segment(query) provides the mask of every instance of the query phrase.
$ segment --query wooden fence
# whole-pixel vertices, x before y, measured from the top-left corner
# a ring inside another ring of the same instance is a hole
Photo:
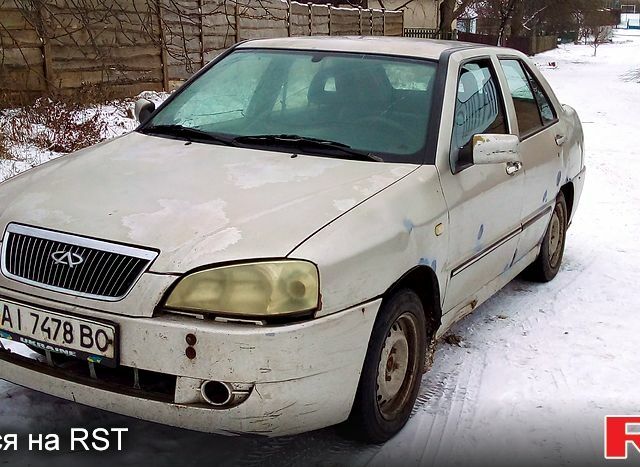
[[[131,95],[143,90],[170,90],[233,44],[246,39],[311,35],[380,35],[403,36],[403,12],[312,5],[278,0],[0,0],[0,93],[41,94],[55,89],[70,92],[87,84],[106,85],[121,95]]]
[[[516,49],[530,56],[557,48],[558,36],[543,36],[521,37],[510,36],[506,38],[505,47]],[[490,45],[496,45],[498,41],[498,36],[491,35],[477,34],[462,32],[458,32],[458,40],[468,42]]]
[[[443,33],[437,29],[423,28],[404,28],[404,36],[407,37],[433,39],[455,40],[490,45],[496,45],[498,41],[498,37],[494,35],[478,34],[456,31],[449,33]],[[507,37],[505,46],[519,50],[528,55],[533,55],[557,48],[558,36],[534,36],[532,37]]]
[[[447,40],[457,40],[457,31],[448,32],[444,32],[434,28],[404,28],[404,36],[414,38],[432,39]]]

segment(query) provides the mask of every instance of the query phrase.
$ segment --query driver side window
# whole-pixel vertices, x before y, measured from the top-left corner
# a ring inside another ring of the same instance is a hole
[[[459,75],[450,156],[451,169],[455,174],[473,164],[473,135],[486,133],[495,134],[507,134],[507,127],[503,100],[495,73],[490,58],[466,63],[462,66]]]

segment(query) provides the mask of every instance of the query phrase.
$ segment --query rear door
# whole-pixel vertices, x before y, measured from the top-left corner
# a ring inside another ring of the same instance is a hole
[[[545,233],[562,179],[562,146],[564,135],[555,109],[541,84],[525,62],[515,58],[504,58],[499,59],[510,96],[506,98],[512,101],[516,116],[518,134],[521,140],[520,153],[525,175],[525,187],[523,200],[522,221],[523,230],[516,254],[516,261],[539,245]]]

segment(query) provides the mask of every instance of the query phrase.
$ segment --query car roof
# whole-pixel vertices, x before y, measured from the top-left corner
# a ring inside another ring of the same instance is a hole
[[[437,60],[445,52],[473,48],[487,48],[487,46],[463,42],[399,37],[379,36],[302,36],[292,37],[251,40],[238,44],[238,48],[292,49],[297,50],[309,50],[366,53],[413,57]]]

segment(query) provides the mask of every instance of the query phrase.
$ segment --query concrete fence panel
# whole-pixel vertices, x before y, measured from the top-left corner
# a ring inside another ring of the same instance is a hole
[[[401,12],[313,5],[281,0],[64,0],[43,1],[22,0],[0,0],[0,93],[41,94],[53,91],[69,92],[86,85],[107,86],[118,94],[126,95],[144,90],[169,90],[174,88],[234,43],[248,39],[316,35],[402,35],[403,21]]]

